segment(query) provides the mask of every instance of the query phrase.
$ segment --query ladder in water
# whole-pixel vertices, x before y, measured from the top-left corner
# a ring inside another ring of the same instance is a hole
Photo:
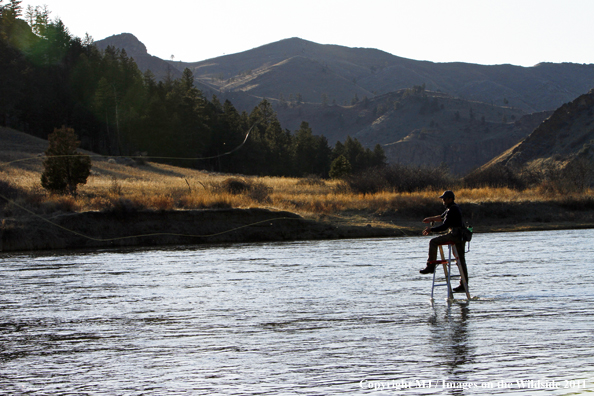
[[[468,285],[461,265],[455,243],[449,242],[438,246],[441,259],[433,262],[436,264],[442,264],[444,270],[445,280],[446,283],[436,283],[436,271],[433,272],[433,278],[431,296],[431,301],[433,301],[434,292],[434,288],[440,286],[447,286],[448,294],[448,301],[453,301],[454,299],[451,284],[451,279],[461,278],[461,284],[464,285],[467,298],[470,302],[471,297],[470,297]],[[458,268],[459,275],[451,275],[451,266],[452,262],[455,262]],[[448,259],[445,258],[443,247],[444,245],[448,245]]]

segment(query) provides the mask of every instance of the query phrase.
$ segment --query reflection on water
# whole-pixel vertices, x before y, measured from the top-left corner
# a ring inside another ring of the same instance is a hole
[[[592,264],[594,232],[590,230],[476,235],[468,256],[471,293],[477,300],[446,305],[444,288],[438,289],[434,306],[429,303],[431,278],[417,273],[426,259],[427,237],[368,240],[350,240],[113,251],[0,255],[0,394],[308,394],[455,394],[572,394],[593,390],[594,336],[592,328],[594,294]]]

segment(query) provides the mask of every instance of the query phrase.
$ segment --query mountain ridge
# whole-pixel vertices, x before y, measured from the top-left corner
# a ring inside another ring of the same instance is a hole
[[[540,63],[531,67],[508,65],[478,65],[458,62],[438,63],[402,58],[377,49],[347,47],[329,44],[320,44],[297,38],[289,38],[238,53],[226,55],[198,62],[160,61],[160,67],[181,71],[188,68],[193,72],[196,86],[207,96],[216,95],[221,100],[229,99],[239,111],[250,111],[263,99],[269,100],[274,106],[281,124],[286,129],[297,130],[301,121],[308,121],[314,133],[326,136],[331,144],[350,136],[355,137],[368,147],[382,144],[389,161],[420,165],[447,164],[454,173],[463,174],[481,166],[525,138],[558,108],[594,88],[594,65]],[[136,54],[125,49],[129,40],[139,57],[149,56],[132,35],[111,36],[109,45],[122,46],[132,57]],[[139,62],[141,70],[149,66]]]
[[[198,81],[207,81],[224,91],[227,84],[226,79],[241,78],[240,74],[255,70],[265,70],[285,59],[298,55],[305,56],[317,61],[362,89],[380,94],[424,84],[429,90],[447,92],[452,95],[485,102],[507,102],[510,106],[519,107],[528,112],[552,110],[586,92],[594,85],[594,65],[540,63],[531,67],[508,65],[479,65],[459,62],[447,63],[436,63],[428,61],[420,61],[399,57],[377,49],[363,48],[353,48],[327,44],[319,44],[297,38],[291,38],[268,44],[246,51],[198,62],[169,62],[180,68],[190,67]],[[341,103],[350,101],[355,91],[354,87],[350,96],[327,91],[329,97]],[[264,96],[258,87],[241,87],[235,82],[234,90],[240,89],[258,96]],[[295,92],[296,87],[285,84],[275,89],[285,95]],[[321,102],[320,98],[305,92],[300,92],[308,101]]]

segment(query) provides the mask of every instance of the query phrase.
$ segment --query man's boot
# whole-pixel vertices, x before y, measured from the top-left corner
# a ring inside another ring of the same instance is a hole
[[[436,265],[436,264],[431,263],[427,263],[425,268],[419,271],[422,274],[430,274],[434,273]]]

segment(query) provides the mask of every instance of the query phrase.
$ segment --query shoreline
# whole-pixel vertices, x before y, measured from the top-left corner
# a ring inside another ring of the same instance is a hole
[[[400,219],[395,226],[393,221],[389,223],[368,218],[359,218],[354,221],[338,221],[330,216],[320,220],[308,219],[291,212],[257,208],[245,209],[207,209],[193,210],[110,212],[86,212],[58,214],[44,220],[36,217],[14,218],[5,218],[0,229],[0,252],[23,252],[43,250],[111,248],[124,247],[147,247],[181,245],[319,240],[420,236],[424,227],[420,221]],[[536,231],[594,228],[594,222],[588,221],[581,222],[573,221],[543,222],[527,221],[521,224],[512,224],[498,221],[482,221],[474,230],[478,233]]]

